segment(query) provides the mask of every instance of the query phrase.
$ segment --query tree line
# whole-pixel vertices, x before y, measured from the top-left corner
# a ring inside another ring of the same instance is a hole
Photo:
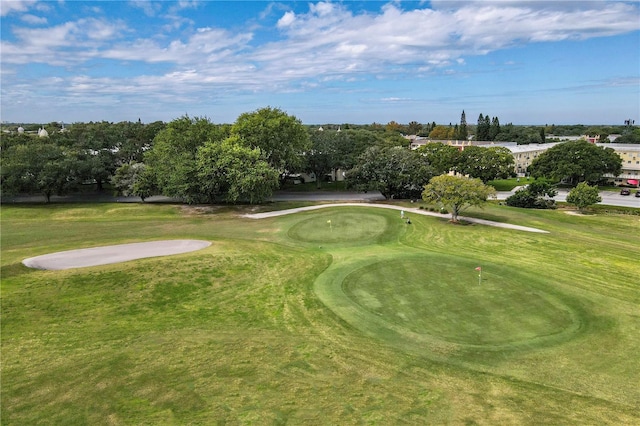
[[[304,172],[315,176],[318,188],[326,176],[341,170],[349,187],[361,191],[378,190],[387,198],[420,198],[425,187],[433,177],[453,172],[485,182],[514,175],[514,160],[508,148],[469,146],[462,150],[440,143],[429,143],[416,150],[408,149],[408,141],[392,126],[347,126],[321,128],[302,125],[299,119],[277,108],[267,107],[240,115],[233,124],[216,124],[207,118],[183,116],[170,122],[77,123],[62,131],[51,132],[48,139],[17,133],[2,135],[2,194],[41,193],[49,200],[52,194],[62,195],[92,184],[99,191],[109,182],[120,194],[147,198],[153,195],[163,195],[180,199],[188,203],[259,203],[269,198],[288,174]],[[553,149],[538,157],[531,170],[536,175],[558,179],[568,176],[576,183],[583,180],[593,181],[604,173],[619,173],[620,158],[589,143],[587,148],[576,151],[574,155],[589,161],[563,160],[563,154],[557,155]],[[559,146],[574,146],[568,143]]]

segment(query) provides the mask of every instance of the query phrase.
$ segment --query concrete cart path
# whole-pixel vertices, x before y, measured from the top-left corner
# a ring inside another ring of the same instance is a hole
[[[450,214],[443,214],[424,210],[416,208],[408,208],[400,206],[374,203],[336,203],[334,204],[327,204],[297,208],[285,210],[242,215],[242,217],[253,219],[259,219],[284,215],[323,208],[346,206],[375,207],[393,209],[403,211],[407,214],[416,214],[428,216],[432,216],[442,218],[449,218]],[[530,232],[539,233],[550,233],[547,231],[536,228],[510,224],[475,218],[459,216],[459,219],[472,223],[475,223],[484,225]]]
[[[137,259],[178,254],[199,250],[210,246],[212,242],[199,240],[166,240],[159,241],[125,244],[64,251],[25,259],[22,263],[27,266],[33,268],[51,270],[59,270],[118,263]]]

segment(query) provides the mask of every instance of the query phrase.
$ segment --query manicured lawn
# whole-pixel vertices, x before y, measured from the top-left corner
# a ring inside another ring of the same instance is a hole
[[[367,207],[340,207],[259,220],[238,218],[249,208],[126,204],[74,204],[68,205],[2,207],[2,335],[1,424],[59,424],[621,424],[639,424],[640,270],[638,255],[639,216],[597,214],[579,217],[560,211],[532,211],[493,205],[466,214],[548,230],[550,234],[537,234],[478,225],[452,225],[441,219],[412,215],[412,225],[405,225],[397,211]],[[192,238],[212,241],[212,246],[198,252],[67,271],[30,270],[19,263],[25,258],[61,250],[173,238]],[[477,266],[482,266],[482,281],[478,280]],[[278,208],[275,203],[259,210]]]
[[[533,179],[523,178],[511,178],[509,179],[499,179],[493,180],[488,182],[489,185],[494,187],[498,191],[510,191],[519,186],[526,185],[534,180]]]

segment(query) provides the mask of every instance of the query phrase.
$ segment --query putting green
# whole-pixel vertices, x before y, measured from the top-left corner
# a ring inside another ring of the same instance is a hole
[[[288,234],[289,238],[305,242],[330,244],[333,243],[360,243],[377,239],[386,233],[388,226],[388,222],[387,215],[372,213],[356,213],[340,211],[333,211],[333,212],[322,214],[316,214],[295,224],[289,229]]]
[[[345,265],[338,267],[316,283],[316,291],[324,302],[344,319],[363,331],[394,342],[405,340],[402,345],[433,343],[491,349],[531,345],[536,346],[566,340],[580,328],[579,314],[564,301],[563,296],[508,267],[497,265],[485,265],[481,284],[475,269],[476,265],[469,260],[448,256],[431,255],[413,256],[396,255],[390,258],[380,259],[364,264]]]

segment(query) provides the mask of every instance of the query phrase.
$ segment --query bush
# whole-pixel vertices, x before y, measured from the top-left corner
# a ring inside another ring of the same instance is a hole
[[[518,190],[512,195],[505,200],[508,206],[523,208],[548,209],[556,209],[555,200],[543,197],[546,196],[553,197],[558,193],[550,183],[542,181],[534,181],[525,187]]]

